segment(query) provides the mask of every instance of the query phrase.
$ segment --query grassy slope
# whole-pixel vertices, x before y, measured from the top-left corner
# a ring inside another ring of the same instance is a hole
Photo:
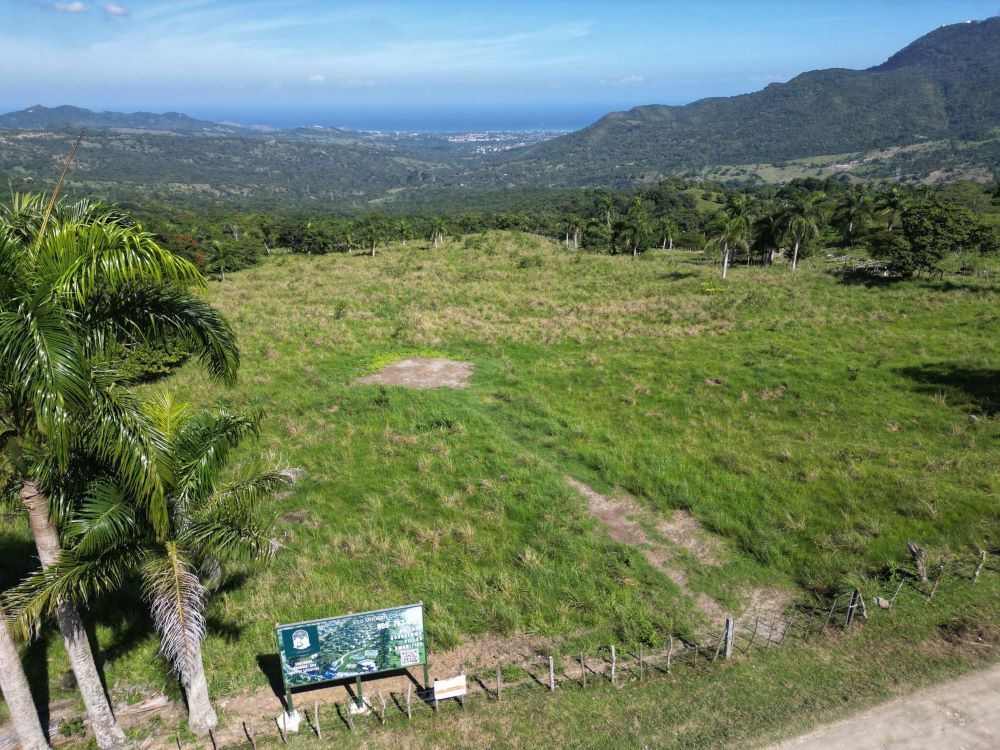
[[[256,656],[273,652],[273,623],[421,600],[427,602],[431,650],[446,649],[475,634],[576,634],[574,645],[641,640],[656,642],[668,629],[696,626],[699,614],[674,585],[650,568],[640,555],[609,543],[561,478],[569,472],[601,489],[621,485],[656,512],[682,506],[730,541],[724,569],[690,570],[691,585],[733,607],[751,583],[810,589],[843,584],[846,577],[901,562],[906,539],[915,538],[939,552],[997,540],[997,421],[969,419],[997,409],[995,281],[913,282],[877,288],[839,284],[821,270],[741,269],[722,287],[714,269],[684,255],[655,252],[641,259],[571,254],[538,238],[498,234],[437,250],[395,247],[376,257],[276,257],[213,288],[213,297],[236,325],[245,356],[241,384],[230,391],[211,384],[191,366],[168,383],[197,403],[262,404],[270,415],[262,442],[309,475],[275,511],[308,510],[305,524],[284,523],[287,547],[273,567],[216,597],[206,656],[213,692],[227,692],[263,684]],[[142,625],[112,611],[102,613],[97,635],[109,650],[108,682],[123,693],[172,687],[155,658],[155,643]],[[467,390],[420,392],[350,384],[382,362],[415,353],[436,353],[476,363],[476,376]],[[58,656],[49,669],[54,681],[63,667]]]

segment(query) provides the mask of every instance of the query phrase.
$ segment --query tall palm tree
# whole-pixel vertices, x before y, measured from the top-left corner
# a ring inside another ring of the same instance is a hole
[[[732,214],[720,211],[715,218],[710,228],[709,248],[721,250],[723,262],[722,269],[722,278],[726,280],[732,252],[735,248],[744,248],[749,254],[750,238],[750,226],[745,216]]]
[[[44,202],[17,198],[0,212],[0,402],[3,406],[0,445],[16,472],[20,500],[26,510],[42,566],[53,565],[60,551],[59,522],[79,498],[59,494],[53,480],[70,472],[70,457],[81,450],[112,466],[120,484],[133,493],[150,493],[157,485],[158,466],[152,458],[155,449],[125,390],[102,368],[108,352],[118,343],[178,338],[195,352],[214,378],[234,381],[239,359],[234,335],[226,321],[200,296],[205,281],[194,265],[160,248],[147,233],[111,213],[56,211],[52,220],[37,208]],[[97,743],[102,750],[125,747],[129,743],[115,719],[101,681],[79,611],[69,602],[58,605],[56,617]],[[167,517],[150,506],[149,521],[165,529]]]
[[[631,249],[633,257],[637,257],[640,247],[644,247],[650,238],[650,218],[641,198],[637,197],[630,207],[619,227],[620,240]]]
[[[677,223],[669,217],[662,217],[659,222],[658,227],[658,231],[662,238],[662,249],[667,250],[674,250],[674,239],[679,230]]]
[[[237,256],[232,246],[223,244],[218,241],[212,241],[210,245],[209,252],[206,258],[211,268],[220,271],[220,281],[224,283],[226,268],[234,266],[237,260]]]
[[[905,198],[899,187],[894,185],[879,192],[875,205],[877,211],[885,217],[885,225],[886,231],[892,232],[905,206],[906,202]]]
[[[868,186],[863,186],[856,189],[849,190],[837,207],[833,215],[834,222],[842,228],[845,243],[850,243],[854,238],[856,228],[861,225],[871,217],[875,209],[874,198]]]
[[[208,590],[201,577],[221,559],[268,560],[280,546],[270,535],[271,523],[260,513],[260,501],[272,496],[284,479],[269,461],[255,461],[224,482],[233,449],[258,434],[261,413],[197,412],[163,392],[145,404],[144,412],[158,444],[157,460],[163,467],[157,494],[140,502],[111,475],[90,477],[84,499],[73,512],[66,536],[67,544],[53,564],[35,573],[8,594],[12,612],[25,627],[36,627],[40,619],[66,601],[84,603],[97,596],[120,589],[125,581],[139,579],[161,641],[161,652],[180,679],[188,705],[190,730],[202,736],[217,725],[217,716],[210,702],[201,649],[206,630],[204,614]],[[147,503],[159,504],[168,518],[165,530],[149,523],[143,510]]]
[[[0,608],[0,652],[0,690],[9,709],[16,734],[21,746],[22,750],[47,750],[49,746],[48,741],[42,729],[37,710],[33,700],[28,681],[21,663],[15,642],[7,626],[5,611]]]
[[[819,236],[821,224],[824,220],[824,211],[823,202],[827,196],[821,191],[816,191],[787,206],[781,216],[780,222],[784,233],[793,241],[793,250],[792,271],[797,270],[799,254],[804,242],[810,238]]]
[[[430,220],[430,239],[436,249],[443,240],[446,234],[446,224],[443,218],[439,217],[435,217]]]
[[[414,239],[414,232],[412,223],[408,220],[402,220],[398,225],[398,230],[403,247],[406,247],[408,241]]]

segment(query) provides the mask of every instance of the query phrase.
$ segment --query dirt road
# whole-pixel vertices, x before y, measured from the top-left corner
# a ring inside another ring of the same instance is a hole
[[[807,735],[773,746],[767,750],[995,750],[1000,749],[1000,664],[992,668],[890,702],[853,717],[821,728]]]

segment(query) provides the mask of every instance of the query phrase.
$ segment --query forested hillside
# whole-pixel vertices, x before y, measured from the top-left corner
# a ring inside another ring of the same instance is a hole
[[[947,139],[993,139],[1000,117],[1000,17],[985,21],[944,27],[920,39],[878,67],[863,71],[833,69],[805,73],[784,84],[773,84],[758,92],[737,97],[705,99],[680,107],[650,105],[608,115],[591,126],[516,155],[502,166],[521,180],[563,185],[626,184],[715,164],[770,163],[810,156],[849,153]]]

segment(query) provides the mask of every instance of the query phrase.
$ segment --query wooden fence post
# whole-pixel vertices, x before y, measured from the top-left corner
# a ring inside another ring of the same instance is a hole
[[[672,635],[669,638],[669,647],[667,657],[666,669],[668,674],[670,673],[671,669],[671,664],[673,649],[673,640]]]
[[[972,580],[973,584],[977,583],[987,558],[987,551],[984,549],[979,549],[979,560],[973,575]]]
[[[912,541],[908,541],[907,546],[914,559],[916,566],[917,574],[921,582],[927,582],[928,579],[925,564],[925,550]]]
[[[643,646],[640,642],[639,647],[639,680],[642,681],[644,677],[644,659]]]
[[[613,644],[611,647],[611,681],[613,685],[616,685],[616,669],[617,665],[616,656],[616,649]]]
[[[580,655],[580,660],[582,680],[582,686],[585,690],[587,681],[585,658],[583,651]]]
[[[839,598],[839,595],[834,597],[831,607],[823,626],[820,632],[824,632],[828,626],[833,616],[837,602]]]
[[[552,656],[548,656],[548,664],[549,686],[550,692],[554,692],[555,690],[554,658]]]
[[[412,720],[412,682],[407,685],[406,703],[406,707],[408,720]]]
[[[849,627],[852,624],[856,609],[858,605],[858,600],[861,592],[857,589],[854,589],[852,593],[850,604],[847,613],[845,624],[845,628]]]
[[[497,701],[500,702],[502,693],[502,682],[501,667],[498,665],[496,668],[496,691]]]
[[[944,575],[945,571],[945,567],[943,563],[942,563],[939,568],[938,574],[933,585],[929,595],[929,600],[932,599]]]
[[[734,636],[734,621],[732,617],[727,617],[726,621],[725,638],[724,659],[729,660],[732,655]]]

